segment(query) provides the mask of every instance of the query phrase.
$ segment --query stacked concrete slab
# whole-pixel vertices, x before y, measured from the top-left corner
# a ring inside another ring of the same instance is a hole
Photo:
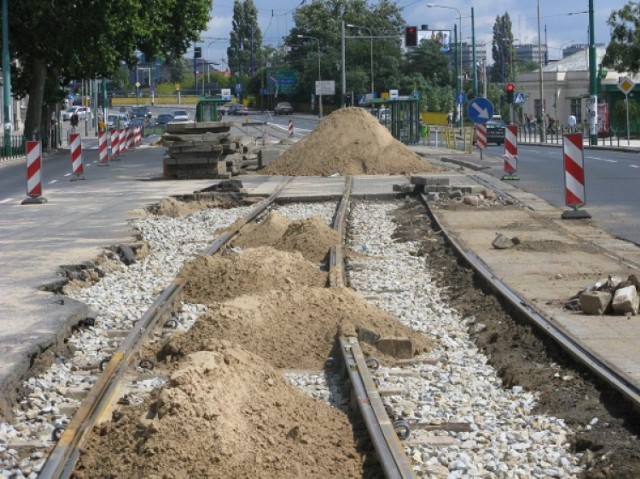
[[[177,179],[224,179],[238,174],[244,169],[255,169],[259,166],[256,152],[252,151],[254,139],[239,135],[231,135],[232,122],[220,122],[208,122],[173,124],[168,125],[162,139],[167,148],[168,157],[164,158],[163,171],[165,177]]]

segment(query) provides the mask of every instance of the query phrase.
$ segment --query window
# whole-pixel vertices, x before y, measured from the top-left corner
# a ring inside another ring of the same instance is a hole
[[[582,119],[582,102],[581,98],[570,98],[570,113],[574,115],[576,119],[577,124],[581,124],[583,120]]]

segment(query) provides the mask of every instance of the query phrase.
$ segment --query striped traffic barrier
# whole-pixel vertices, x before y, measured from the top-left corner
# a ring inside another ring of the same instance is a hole
[[[119,156],[124,156],[126,151],[126,132],[124,128],[120,128],[118,137],[119,136],[118,140],[119,148]]]
[[[142,141],[142,129],[140,126],[136,126],[138,127],[135,127],[134,136],[134,145],[139,147]]]
[[[131,149],[133,148],[133,128],[131,127],[126,127],[125,131],[126,143],[126,148],[130,150]]]
[[[291,119],[289,119],[288,126],[288,134],[290,137],[293,136],[293,123]]]
[[[480,151],[480,159],[483,160],[483,150],[487,147],[487,143],[486,124],[475,124],[475,134],[477,147]]]
[[[119,155],[119,133],[117,129],[111,129],[110,132],[111,155],[111,161],[120,160]]]
[[[107,131],[98,131],[98,145],[99,159],[98,166],[108,166],[109,162],[108,146],[107,137]]]
[[[27,180],[27,192],[28,198],[24,199],[21,204],[40,204],[48,202],[42,195],[42,180],[41,169],[42,165],[41,154],[41,145],[40,141],[26,141],[26,148]]]
[[[502,176],[502,180],[519,180],[519,177],[515,174],[517,171],[517,125],[507,125],[505,128],[505,144],[504,167],[505,175]]]
[[[574,219],[591,218],[590,214],[584,210],[578,210],[586,204],[584,161],[584,151],[582,134],[579,133],[567,134],[563,136],[563,151],[564,173],[565,195],[565,205],[573,210],[563,212],[561,216],[564,219]]]
[[[84,179],[84,169],[82,159],[82,152],[81,139],[80,134],[76,133],[71,133],[69,137],[70,143],[71,156],[72,168],[72,172],[74,176],[71,179],[72,181],[82,179]]]

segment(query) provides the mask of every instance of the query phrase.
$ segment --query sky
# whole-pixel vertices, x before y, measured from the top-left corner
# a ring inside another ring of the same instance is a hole
[[[538,43],[538,18],[537,7],[539,2],[541,41],[549,46],[549,59],[560,59],[562,48],[574,43],[588,43],[589,18],[588,14],[589,0],[475,0],[471,1],[459,0],[396,0],[407,25],[426,26],[431,30],[453,30],[453,24],[460,25],[460,15],[462,23],[462,35],[464,43],[471,43],[471,7],[474,9],[476,44],[491,43],[493,26],[498,15],[510,14],[514,44]],[[282,39],[293,26],[293,11],[301,4],[312,0],[253,0],[258,12],[258,21],[263,37],[263,44],[282,45]],[[202,33],[203,56],[208,60],[226,65],[229,34],[232,28],[233,0],[213,0],[212,17],[208,25],[208,30]],[[612,10],[618,10],[626,4],[626,0],[594,0],[595,43],[608,43],[610,39],[610,29],[606,22]],[[427,2],[452,8],[427,7]],[[369,3],[374,6],[375,1]]]

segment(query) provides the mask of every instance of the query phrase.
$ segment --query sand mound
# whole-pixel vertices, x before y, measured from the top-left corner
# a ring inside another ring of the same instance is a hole
[[[259,199],[247,198],[240,198],[236,196],[225,194],[219,194],[214,197],[189,198],[175,197],[169,197],[165,198],[150,208],[150,212],[157,215],[163,215],[171,217],[182,217],[187,216],[198,211],[210,208],[232,208],[237,207],[243,204],[254,204]]]
[[[169,382],[149,404],[126,410],[124,416],[98,428],[82,454],[75,474],[77,478],[224,478],[361,478],[363,473],[363,460],[353,444],[353,433],[347,417],[342,413],[321,402],[309,398],[289,384],[260,358],[226,342],[209,341],[208,351],[191,354],[172,375]],[[113,454],[104,455],[104,450],[111,450]]]
[[[207,343],[213,338],[225,339],[238,344],[278,368],[311,369],[322,369],[326,359],[331,356],[338,334],[355,335],[359,331],[365,329],[384,337],[408,337],[412,339],[415,353],[431,350],[427,337],[399,323],[397,319],[367,302],[357,293],[347,288],[303,288],[296,286],[283,290],[271,290],[258,295],[245,295],[229,301],[210,305],[209,312],[204,314],[186,334],[171,336],[161,353],[162,359],[168,355],[179,357],[206,348]]]
[[[351,107],[337,110],[324,118],[316,129],[308,136],[294,145],[279,158],[260,171],[265,174],[297,176],[326,176],[336,173],[344,175],[408,174],[437,171],[438,168],[430,164],[394,138],[386,128],[372,115],[363,108]]]
[[[232,245],[244,248],[255,247],[259,245],[269,245],[280,251],[299,252],[308,260],[314,263],[322,263],[326,258],[330,247],[340,244],[340,238],[339,234],[318,217],[314,217],[302,220],[293,221],[288,219],[276,212],[271,212],[265,220],[256,225],[248,225],[237,237],[232,240]]]
[[[193,303],[206,304],[230,299],[245,294],[254,294],[269,289],[312,286],[323,287],[327,282],[326,274],[318,269],[316,265],[303,258],[299,252],[289,253],[275,250],[269,247],[260,247],[246,250],[239,253],[228,253],[222,256],[199,256],[185,265],[179,277],[186,280],[183,295],[185,300]]]

